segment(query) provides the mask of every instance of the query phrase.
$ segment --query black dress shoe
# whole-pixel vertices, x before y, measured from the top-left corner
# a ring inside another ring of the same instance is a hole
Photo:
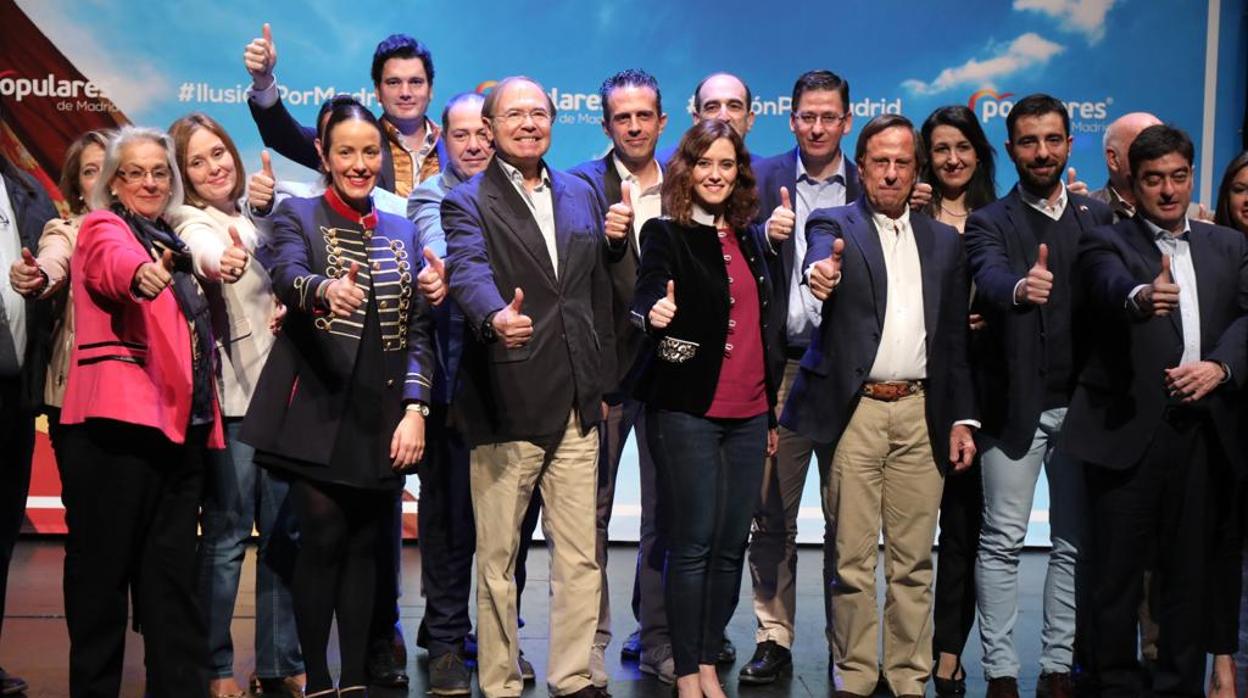
[[[739,682],[746,684],[758,685],[772,683],[792,663],[790,650],[779,645],[773,641],[766,641],[756,646],[756,650],[751,660],[739,673]]]
[[[370,682],[373,685],[391,688],[406,688],[409,684],[409,678],[396,656],[392,644],[388,641],[383,643],[374,643],[369,652],[366,666]]]
[[[718,664],[730,665],[736,662],[737,652],[735,646],[729,638],[725,635],[723,639],[723,643],[715,661]]]

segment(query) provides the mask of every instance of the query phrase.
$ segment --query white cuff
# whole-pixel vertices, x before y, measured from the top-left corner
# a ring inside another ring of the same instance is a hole
[[[280,94],[278,90],[275,76],[270,78],[270,84],[262,88],[258,88],[254,83],[247,89],[247,97],[249,101],[255,104],[258,108],[267,109],[277,104],[280,99]]]

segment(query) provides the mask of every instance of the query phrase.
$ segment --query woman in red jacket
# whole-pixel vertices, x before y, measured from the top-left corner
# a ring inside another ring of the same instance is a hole
[[[207,449],[223,447],[220,413],[214,383],[215,349],[207,301],[194,277],[187,249],[163,218],[183,201],[171,138],[154,129],[124,127],[109,141],[101,174],[88,198],[94,211],[83,220],[70,272],[77,326],[62,414],[61,448],[63,492],[68,528],[64,580],[66,613],[70,639],[70,696],[117,695],[120,689],[128,603],[133,596],[135,624],[144,637],[147,692],[155,696],[207,696],[207,654],[204,621],[196,599],[196,523]]]

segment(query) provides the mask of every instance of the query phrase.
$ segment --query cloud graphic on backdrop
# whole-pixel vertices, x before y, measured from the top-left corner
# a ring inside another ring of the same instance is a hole
[[[1054,56],[1065,50],[1064,46],[1048,40],[1033,32],[1028,32],[1016,38],[1007,45],[997,49],[996,55],[983,60],[972,58],[959,66],[943,69],[933,81],[927,82],[916,79],[907,79],[902,82],[903,87],[918,95],[934,95],[953,88],[967,85],[994,86],[994,81],[1032,67],[1044,64]]]
[[[1091,45],[1098,42],[1105,37],[1105,20],[1108,13],[1116,3],[1116,0],[1014,0],[1013,9],[1019,11],[1032,11],[1042,13],[1060,21],[1060,26],[1063,30],[1084,34]]]
[[[147,108],[168,99],[175,91],[171,80],[157,68],[156,64],[127,51],[131,46],[123,41],[116,42],[117,49],[115,53],[97,40],[98,31],[78,23],[74,7],[66,7],[63,2],[20,2],[21,9],[65,55],[86,78],[96,85],[124,112],[133,117]]]

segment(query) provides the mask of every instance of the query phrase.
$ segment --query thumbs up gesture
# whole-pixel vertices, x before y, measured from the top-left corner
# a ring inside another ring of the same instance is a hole
[[[447,290],[445,283],[445,264],[432,249],[427,246],[422,250],[426,263],[416,277],[420,290],[433,306],[437,306],[444,300]]]
[[[262,165],[260,171],[253,174],[249,179],[247,190],[248,204],[252,211],[266,216],[271,208],[275,193],[276,181],[268,151],[264,150],[260,154]]]
[[[231,226],[229,230],[231,245],[227,246],[223,252],[219,262],[219,267],[222,279],[225,283],[233,283],[239,280],[245,272],[250,256],[235,227]]]
[[[272,83],[273,77],[273,72],[277,59],[277,54],[270,25],[266,22],[262,27],[262,36],[254,39],[245,46],[243,58],[245,67],[253,79],[253,86],[259,89],[264,89]]]
[[[1075,167],[1070,167],[1067,171],[1067,183],[1066,181],[1067,190],[1071,193],[1083,195],[1087,195],[1088,191],[1088,187],[1086,183],[1077,179],[1077,173]]]
[[[1161,270],[1159,274],[1150,285],[1142,287],[1135,296],[1136,305],[1144,316],[1160,317],[1168,315],[1178,307],[1180,288],[1173,280],[1171,272],[1171,261],[1169,255],[1162,255]]]
[[[766,222],[766,232],[769,239],[776,243],[781,243],[789,239],[793,233],[796,225],[796,217],[787,187],[780,187],[780,205],[775,208]]]
[[[348,318],[361,308],[365,300],[365,293],[356,283],[360,267],[359,263],[353,261],[348,271],[341,277],[330,282],[324,294],[324,299],[332,314],[338,318]]]
[[[1038,248],[1037,259],[1016,291],[1020,303],[1024,302],[1034,305],[1042,305],[1046,304],[1052,289],[1054,276],[1047,268],[1048,249],[1046,244],[1041,243]]]
[[[530,317],[523,314],[521,310],[524,296],[522,289],[516,288],[511,302],[493,315],[491,322],[496,335],[503,343],[507,349],[516,349],[525,346],[530,340],[533,334],[533,323]]]
[[[831,254],[825,259],[812,264],[809,271],[808,282],[813,296],[820,301],[826,300],[840,281],[844,241],[841,237],[834,241]]]
[[[21,258],[13,262],[10,269],[10,283],[13,289],[23,296],[30,297],[36,296],[44,290],[48,284],[49,280],[46,273],[42,271],[37,261],[28,248],[23,247],[21,251]]]
[[[604,228],[607,237],[612,240],[625,240],[632,229],[634,215],[631,200],[631,185],[626,181],[621,183],[621,201],[610,206],[605,217]]]
[[[666,295],[654,303],[648,314],[648,320],[652,328],[665,329],[675,317],[677,310],[674,281],[669,279],[666,288]]]
[[[172,281],[172,273],[174,268],[173,253],[169,250],[165,250],[160,256],[158,261],[143,263],[136,271],[131,285],[133,293],[138,297],[150,300],[155,299]]]

